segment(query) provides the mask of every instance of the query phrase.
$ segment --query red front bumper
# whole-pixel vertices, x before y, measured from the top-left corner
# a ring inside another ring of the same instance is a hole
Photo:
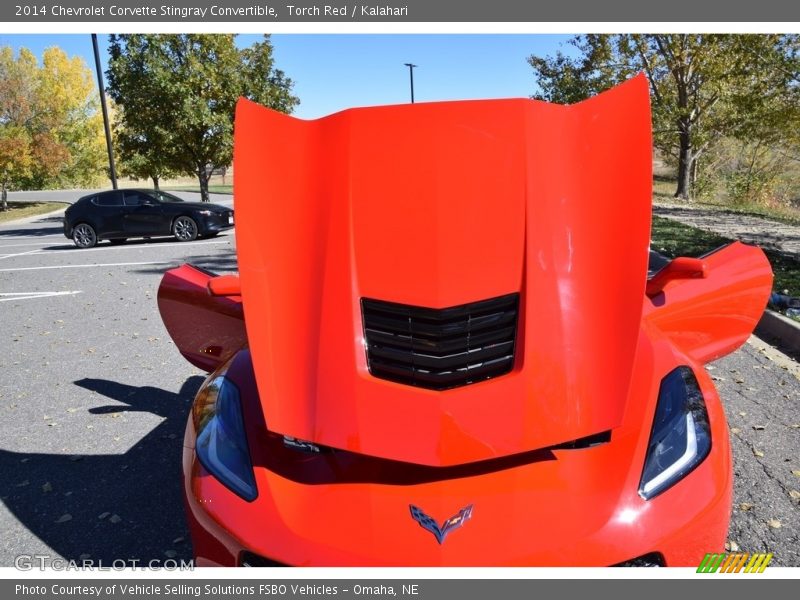
[[[712,453],[687,477],[657,497],[645,502],[637,493],[655,403],[652,390],[641,389],[648,402],[630,403],[623,426],[613,432],[609,443],[583,449],[554,451],[552,458],[484,474],[411,485],[392,485],[373,483],[299,483],[260,467],[255,468],[259,495],[252,503],[240,499],[204,470],[194,454],[194,427],[188,422],[184,455],[184,481],[187,512],[198,565],[238,565],[243,552],[250,552],[281,564],[296,566],[592,566],[617,564],[651,553],[659,553],[667,566],[697,566],[706,552],[723,550],[730,517],[732,486],[731,457],[727,427],[719,400],[702,367],[697,373],[706,400],[712,431]],[[472,518],[450,533],[442,544],[411,517],[408,505],[414,504],[440,523],[472,504]]]
[[[541,501],[555,492],[518,489],[513,495],[503,487],[536,480],[535,466],[473,480],[390,489],[385,486],[305,486],[262,472],[257,476],[262,495],[251,504],[238,499],[198,465],[190,448],[185,451],[188,517],[198,565],[236,566],[242,552],[248,551],[283,564],[299,566],[459,565],[498,566],[591,566],[616,564],[653,552],[661,553],[667,566],[696,566],[706,552],[722,550],[730,516],[730,486],[712,489],[713,471],[728,461],[719,448],[682,483],[647,503],[636,495],[620,496],[613,511],[593,511],[592,503],[578,497],[567,505]],[[451,532],[442,544],[409,517],[409,501],[420,506],[440,523],[472,502],[473,516],[464,526]]]

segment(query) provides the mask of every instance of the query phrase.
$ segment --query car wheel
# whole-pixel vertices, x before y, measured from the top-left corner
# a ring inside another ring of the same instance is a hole
[[[127,240],[127,238],[120,238],[116,239],[111,239],[110,242],[113,245],[119,245],[124,244]]]
[[[95,246],[97,242],[97,236],[93,227],[86,223],[81,223],[74,227],[72,237],[73,241],[78,248],[90,248]]]
[[[196,239],[198,235],[198,228],[195,220],[187,216],[181,216],[174,220],[172,230],[175,237],[178,241],[191,241]]]

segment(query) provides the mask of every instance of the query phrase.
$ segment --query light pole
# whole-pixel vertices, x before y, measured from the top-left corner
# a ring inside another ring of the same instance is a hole
[[[418,66],[410,63],[403,63],[409,68],[410,80],[411,103],[414,103],[414,86],[413,69]]]
[[[116,171],[112,145],[111,135],[106,102],[104,85],[101,68],[99,54],[97,38],[97,34],[91,34],[92,39],[99,91],[105,132],[106,141],[112,185],[113,189],[118,189]]]

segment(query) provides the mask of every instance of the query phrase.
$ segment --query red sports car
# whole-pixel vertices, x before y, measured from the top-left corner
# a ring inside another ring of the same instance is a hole
[[[184,357],[210,374],[195,401],[186,431],[184,461],[185,497],[197,563],[205,565],[668,565],[698,565],[705,553],[722,550],[730,518],[732,485],[731,451],[724,409],[703,364],[733,351],[747,339],[764,308],[773,277],[762,250],[735,242],[699,259],[677,258],[648,280],[652,145],[647,81],[641,76],[588,100],[568,107],[524,99],[450,102],[353,109],[308,122],[242,100],[237,108],[235,146],[238,276],[217,276],[186,264],[165,274],[158,297],[163,320]]]

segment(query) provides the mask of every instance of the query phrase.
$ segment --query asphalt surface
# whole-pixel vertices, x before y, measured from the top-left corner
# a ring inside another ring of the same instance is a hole
[[[62,235],[60,216],[54,215],[0,228],[0,445],[0,566],[11,566],[20,554],[55,555],[69,559],[140,560],[190,559],[191,549],[183,515],[180,470],[183,429],[192,399],[204,375],[181,358],[164,329],[156,305],[157,288],[163,271],[187,261],[222,273],[236,270],[234,232],[212,239],[180,244],[168,239],[112,247],[105,241],[92,250],[78,250]],[[774,553],[773,565],[800,566],[800,513],[796,491],[800,490],[800,365],[756,340],[710,367],[722,395],[732,431],[735,466],[735,500],[730,536],[732,550]]]
[[[61,215],[50,215],[28,224],[11,224],[0,227],[0,383],[0,566],[11,566],[19,554],[40,554],[75,559],[102,559],[107,566],[117,559],[161,560],[192,557],[183,515],[180,472],[183,431],[191,400],[203,380],[203,373],[181,358],[163,326],[156,305],[157,286],[164,271],[187,261],[223,273],[235,269],[234,236],[232,230],[212,239],[179,244],[171,238],[113,246],[103,241],[95,249],[79,250],[62,233]],[[220,202],[230,204],[229,195]]]

